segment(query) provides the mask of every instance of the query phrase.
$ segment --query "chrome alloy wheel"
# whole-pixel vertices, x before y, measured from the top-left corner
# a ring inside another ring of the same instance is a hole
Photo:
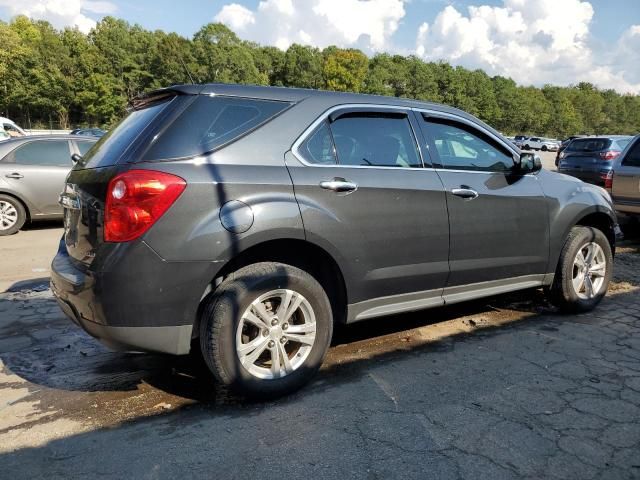
[[[589,299],[593,298],[600,293],[605,282],[606,270],[607,266],[605,254],[601,246],[594,242],[589,242],[579,249],[574,260],[573,267],[572,281],[574,290],[578,297],[582,299]]]
[[[315,342],[316,330],[316,319],[313,309],[304,296],[294,291],[286,289],[279,289],[265,293],[252,302],[243,314],[236,331],[236,351],[242,365],[252,376],[262,379],[275,379],[284,377],[297,369],[304,363],[311,351]]]
[[[13,227],[16,223],[18,219],[18,213],[16,208],[10,202],[0,200],[0,230],[7,230]]]

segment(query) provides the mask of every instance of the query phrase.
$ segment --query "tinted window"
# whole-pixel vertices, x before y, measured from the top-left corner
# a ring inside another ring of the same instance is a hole
[[[200,95],[193,102],[161,135],[150,148],[144,156],[146,160],[168,159],[193,156],[208,152],[234,140],[267,121],[290,105],[285,102],[239,98],[208,96]]]
[[[105,135],[98,142],[95,149],[91,150],[84,160],[84,164],[88,167],[92,168],[116,164],[121,156],[137,137],[151,122],[171,101],[164,101],[139,110],[133,110]]]
[[[58,141],[46,140],[41,141],[35,141],[24,144],[12,152],[11,156],[14,163],[25,165],[58,166],[72,166],[69,147],[67,140]]]
[[[84,156],[93,145],[96,142],[80,141],[75,141],[81,156]]]
[[[628,152],[623,159],[622,164],[626,166],[631,166],[640,167],[640,140],[635,142],[635,143]]]
[[[616,149],[620,150],[621,151],[625,149],[627,145],[631,142],[632,138],[624,138],[622,139],[616,139],[616,140],[612,142]]]
[[[331,124],[331,130],[335,144],[339,164],[344,165],[399,167],[409,167],[413,168],[422,167],[413,135],[408,119],[405,114],[394,114],[358,113],[340,117]]]
[[[604,150],[608,148],[611,143],[610,139],[594,138],[585,138],[583,139],[576,139],[571,142],[566,149],[569,152],[596,152]]]
[[[335,150],[333,145],[333,141],[327,123],[323,122],[320,127],[315,130],[303,144],[299,151],[308,162],[316,164],[335,164],[336,162]]]
[[[437,119],[429,119],[426,123],[428,132],[435,145],[443,167],[449,169],[475,170],[486,171],[508,171],[514,166],[512,155],[484,134],[463,124]]]

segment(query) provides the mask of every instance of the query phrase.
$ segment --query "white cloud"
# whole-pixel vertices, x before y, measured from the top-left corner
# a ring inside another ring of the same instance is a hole
[[[11,16],[22,14],[36,20],[46,20],[53,24],[56,28],[62,28],[68,26],[75,26],[81,31],[86,33],[96,25],[96,21],[85,14],[87,12],[98,14],[111,14],[117,11],[116,5],[108,1],[76,0],[32,0],[24,1],[0,0],[0,7],[6,8]]]
[[[404,4],[407,0],[261,0],[255,10],[250,10],[238,4],[226,4],[214,18],[230,27],[245,38],[277,46],[285,50],[292,43],[312,44],[321,47],[334,44],[340,46],[354,46],[369,51],[380,51],[390,48],[390,38],[398,28],[400,20],[405,16]]]
[[[498,74],[511,77],[519,83],[540,85],[548,83],[565,85],[582,81],[588,81],[605,88],[613,88],[625,92],[640,92],[640,75],[637,68],[640,52],[640,26],[631,27],[622,37],[612,51],[597,54],[590,46],[589,27],[594,14],[593,8],[589,2],[580,0],[503,0],[503,6],[469,6],[465,15],[449,4],[439,13],[431,24],[423,23],[418,30],[416,44],[416,54],[427,60],[443,60],[473,68],[481,68],[494,75]],[[613,61],[605,61],[610,55]]]

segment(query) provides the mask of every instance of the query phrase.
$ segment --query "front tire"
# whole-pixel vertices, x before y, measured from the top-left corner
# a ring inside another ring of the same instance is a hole
[[[27,218],[26,211],[22,203],[13,197],[6,195],[0,194],[0,236],[5,236],[15,234],[22,228],[25,223]]]
[[[613,262],[613,256],[610,244],[603,232],[591,227],[576,226],[570,231],[562,250],[552,286],[547,290],[549,300],[563,312],[572,313],[586,312],[595,308],[605,295],[612,276]]]
[[[330,345],[333,329],[332,312],[328,297],[319,283],[308,273],[296,267],[278,263],[265,262],[247,266],[230,275],[216,290],[206,298],[200,325],[200,338],[202,354],[207,365],[219,382],[229,386],[237,392],[251,397],[272,398],[291,393],[309,382],[318,371]]]
[[[547,147],[543,145],[541,149],[542,151],[546,152],[548,150]]]

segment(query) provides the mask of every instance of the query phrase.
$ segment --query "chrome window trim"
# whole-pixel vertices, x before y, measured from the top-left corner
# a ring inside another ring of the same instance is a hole
[[[292,145],[291,151],[295,158],[305,166],[321,168],[349,168],[368,169],[421,171],[428,170],[434,171],[434,167],[426,167],[418,136],[414,129],[409,116],[414,108],[394,105],[374,104],[350,104],[335,105],[324,112],[305,129]],[[346,109],[354,109],[352,108],[366,110],[394,110],[406,113],[409,126],[413,136],[420,161],[422,165],[417,167],[401,167],[358,165],[324,164],[319,164],[311,163],[305,160],[300,150],[300,146],[303,144],[322,122],[327,120],[330,115],[336,111]]]

